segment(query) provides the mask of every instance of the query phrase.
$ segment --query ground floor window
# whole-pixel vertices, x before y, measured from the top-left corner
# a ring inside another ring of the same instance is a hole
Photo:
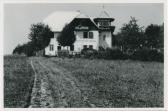
[[[87,47],[87,45],[83,45],[83,49],[86,49]]]
[[[50,51],[53,51],[54,50],[54,46],[55,45],[51,44],[49,46]]]
[[[89,49],[93,49],[93,45],[89,45]]]
[[[61,46],[57,46],[57,50],[61,50]]]
[[[70,51],[74,51],[74,45],[71,45],[70,47]]]
[[[105,42],[106,38],[106,35],[103,35],[103,39]]]

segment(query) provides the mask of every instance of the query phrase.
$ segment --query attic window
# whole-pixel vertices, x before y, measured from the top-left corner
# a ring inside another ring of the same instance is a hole
[[[100,26],[110,26],[110,22],[105,21],[101,21],[100,23],[99,21]]]
[[[88,38],[88,32],[83,32],[83,38]]]
[[[89,38],[91,38],[92,40],[93,36],[93,32],[89,32]]]

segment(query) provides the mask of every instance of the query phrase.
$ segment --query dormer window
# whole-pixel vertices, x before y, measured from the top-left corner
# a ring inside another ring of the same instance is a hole
[[[100,24],[98,25],[103,26],[110,26],[110,22],[106,21],[102,21],[98,23]]]

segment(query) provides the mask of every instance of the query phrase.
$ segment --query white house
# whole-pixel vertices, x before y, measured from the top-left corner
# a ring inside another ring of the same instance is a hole
[[[106,47],[112,48],[112,41],[113,35],[112,37],[115,27],[110,23],[114,21],[114,19],[110,17],[106,11],[102,11],[99,16],[100,17],[95,18],[91,18],[79,12],[63,11],[56,11],[47,17],[44,21],[45,24],[49,25],[54,34],[54,35],[53,39],[52,37],[49,44],[45,49],[45,55],[52,56],[56,56],[58,51],[59,50],[66,49],[68,48],[67,47],[59,46],[61,45],[57,42],[57,38],[58,36],[61,32],[66,24],[73,23],[75,24],[75,28],[74,33],[76,36],[76,40],[72,46],[67,49],[70,51],[76,53],[80,53],[82,49],[87,48],[92,48],[98,50],[99,47],[108,48]]]

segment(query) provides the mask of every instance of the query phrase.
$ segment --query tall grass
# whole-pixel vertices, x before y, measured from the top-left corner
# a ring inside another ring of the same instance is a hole
[[[81,59],[69,59],[65,58],[63,59],[59,59],[51,58],[52,62],[53,60],[57,66],[59,66],[63,67],[72,73],[73,76],[78,79],[79,83],[79,87],[87,96],[88,94],[88,100],[92,103],[99,107],[163,107],[163,63],[151,62],[145,62],[125,60],[107,61],[109,60],[101,60],[93,59],[95,60]]]
[[[28,58],[23,56],[5,56],[4,59],[4,107],[9,108],[24,107],[28,107],[28,106],[30,102],[30,97],[33,84],[34,76],[33,71],[28,61]]]

